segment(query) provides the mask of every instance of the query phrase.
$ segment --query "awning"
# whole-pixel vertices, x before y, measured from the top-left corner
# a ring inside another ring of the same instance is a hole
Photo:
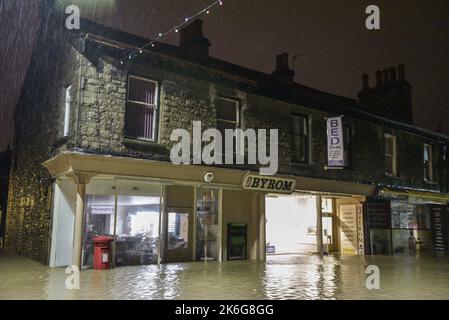
[[[413,203],[419,203],[442,204],[447,205],[449,201],[449,194],[427,191],[422,191],[407,189],[401,189],[389,188],[385,187],[378,190],[378,198],[385,198],[389,199],[404,200]]]

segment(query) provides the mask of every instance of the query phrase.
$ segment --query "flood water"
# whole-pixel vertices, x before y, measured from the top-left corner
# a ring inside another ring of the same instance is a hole
[[[49,268],[29,259],[14,255],[0,253],[0,299],[228,299],[232,300],[239,299],[449,299],[449,257],[381,256],[370,257],[298,255],[269,256],[266,262],[242,261],[180,263],[161,265],[122,267],[105,271],[88,270],[81,273],[80,290],[67,290],[65,284],[67,276],[64,268]],[[368,290],[365,285],[366,278],[365,269],[369,265],[377,265],[380,270],[380,290]]]

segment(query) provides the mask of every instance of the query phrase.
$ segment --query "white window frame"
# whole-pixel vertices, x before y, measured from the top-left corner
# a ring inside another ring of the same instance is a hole
[[[236,121],[234,121],[218,118],[218,110],[217,113],[217,122],[220,121],[224,122],[231,123],[235,124],[235,129],[239,128],[240,126],[240,102],[238,99],[234,99],[220,96],[216,98],[218,99],[216,100],[222,100],[234,103],[236,107],[236,111],[235,109],[236,115]]]
[[[393,148],[391,156],[392,162],[392,172],[387,172],[385,167],[385,174],[388,176],[397,176],[397,138],[395,135],[389,134],[384,134],[384,156],[385,160],[387,156],[385,145],[386,147],[386,140],[391,138],[392,142]]]
[[[424,143],[423,146],[423,156],[424,170],[428,169],[429,177],[429,178],[426,177],[425,170],[424,173],[424,180],[427,182],[433,182],[434,178],[433,173],[433,146],[432,144]],[[428,156],[429,158],[427,162],[426,163],[425,157],[426,147],[428,148],[429,152]]]
[[[153,130],[151,139],[143,137],[137,137],[138,140],[141,140],[155,142],[157,141],[159,135],[157,134],[159,129],[158,122],[157,124],[157,119],[159,119],[158,109],[159,87],[158,81],[153,80],[146,78],[132,75],[128,75],[127,86],[126,100],[126,104],[129,102],[146,106],[150,106],[154,110],[153,125]],[[140,101],[137,101],[129,99],[129,94],[130,80],[131,78],[141,80],[155,84],[155,95],[154,104],[145,103]]]
[[[292,162],[302,164],[307,164],[311,162],[310,159],[311,159],[310,154],[311,156],[311,124],[310,117],[311,116],[298,113],[291,113],[292,121],[296,121],[303,120],[306,127],[305,128],[305,144],[306,142],[305,150],[304,161],[294,160],[292,160]],[[292,132],[290,136],[292,140],[293,139],[297,136],[301,136],[300,134],[296,134]],[[299,151],[293,149],[291,143],[290,146],[290,150],[293,152],[297,152]]]
[[[67,137],[69,133],[70,125],[70,119],[71,99],[71,95],[72,85],[70,84],[64,88],[64,120],[63,137]]]
[[[236,120],[234,121],[229,120],[220,118],[218,116],[218,109],[217,107],[216,112],[217,130],[218,128],[218,124],[219,122],[223,122],[230,123],[235,125],[234,130],[235,130],[241,127],[240,118],[241,107],[241,103],[240,100],[221,96],[217,96],[216,100],[217,98],[216,105],[217,105],[218,100],[221,100],[231,102],[235,104]],[[223,156],[225,155],[225,151],[217,151],[217,155]],[[234,156],[234,160],[235,162],[235,157],[237,146],[238,145],[235,145],[233,150]],[[226,159],[222,159],[224,165]],[[222,138],[225,139],[224,135]]]

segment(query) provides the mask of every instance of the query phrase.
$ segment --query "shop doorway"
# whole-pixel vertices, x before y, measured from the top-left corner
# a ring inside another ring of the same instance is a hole
[[[310,253],[317,252],[317,200],[315,195],[306,195],[294,194],[292,195],[267,195],[265,199],[266,215],[266,230],[267,254],[287,254]]]
[[[167,208],[164,215],[165,235],[165,257],[164,262],[178,262],[191,261],[193,256],[193,221],[192,210],[189,208],[182,209],[176,208]]]

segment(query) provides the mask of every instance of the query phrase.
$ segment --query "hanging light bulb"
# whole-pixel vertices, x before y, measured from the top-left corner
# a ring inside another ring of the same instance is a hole
[[[175,32],[178,33],[179,31],[179,29],[177,28],[175,28]]]
[[[206,12],[205,10],[206,14],[210,14],[210,10],[206,10]]]
[[[152,42],[151,47],[155,47],[155,44],[153,43]]]
[[[140,49],[139,52],[141,55],[143,53],[142,49]]]
[[[159,33],[159,37],[162,37],[164,35],[161,33]]]
[[[222,6],[223,5],[223,1],[219,1],[219,5]]]

